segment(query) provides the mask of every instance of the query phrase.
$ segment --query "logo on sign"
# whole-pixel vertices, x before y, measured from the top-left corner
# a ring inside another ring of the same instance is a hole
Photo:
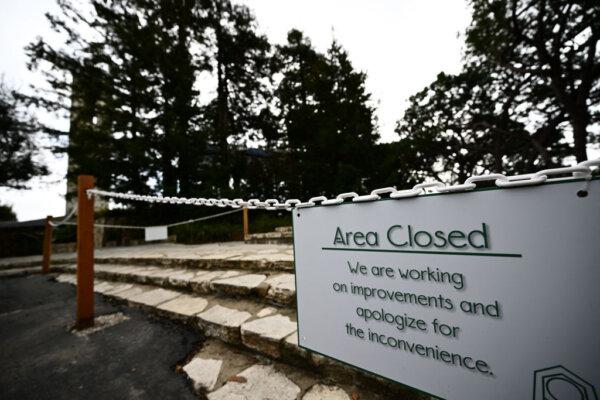
[[[552,367],[535,371],[534,376],[534,396],[533,400],[598,400],[594,386],[561,365]]]

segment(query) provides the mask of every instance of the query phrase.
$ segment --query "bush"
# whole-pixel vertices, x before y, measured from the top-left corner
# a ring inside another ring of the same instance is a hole
[[[0,222],[11,221],[17,221],[16,215],[10,205],[6,205],[0,204]]]
[[[139,210],[109,210],[95,218],[102,219],[107,223],[111,224],[140,226],[167,225],[171,223],[217,214],[227,210],[220,208],[175,207],[166,205],[155,205],[147,209]],[[169,228],[169,235],[176,235],[178,243],[192,244],[213,242],[236,241],[243,240],[243,232],[242,211],[220,217]],[[284,211],[249,210],[249,227],[250,233],[256,233],[273,231],[277,227],[291,225],[291,213]],[[126,244],[133,240],[144,240],[144,230],[118,229],[104,229],[104,242],[115,242],[119,244]]]
[[[241,212],[210,220],[174,227],[170,229],[169,234],[176,234],[178,243],[198,243],[217,242],[243,240],[243,230],[242,217]],[[258,210],[249,210],[249,227],[250,233],[268,232],[273,230],[277,227],[291,225],[291,214],[288,212],[278,212]]]

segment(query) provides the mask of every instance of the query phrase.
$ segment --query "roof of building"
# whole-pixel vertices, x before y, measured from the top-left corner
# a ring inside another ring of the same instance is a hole
[[[0,229],[17,228],[31,228],[44,227],[46,219],[46,218],[26,221],[8,221],[0,222]],[[61,220],[65,217],[56,217],[55,220]]]

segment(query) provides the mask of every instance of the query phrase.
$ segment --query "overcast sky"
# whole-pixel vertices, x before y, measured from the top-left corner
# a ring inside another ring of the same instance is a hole
[[[394,132],[395,122],[401,117],[410,96],[431,82],[440,71],[452,73],[460,70],[464,31],[470,19],[470,13],[465,0],[242,0],[254,11],[261,30],[274,43],[283,43],[289,30],[295,27],[305,32],[317,49],[326,50],[334,37],[348,50],[355,67],[367,73],[367,86],[377,106],[380,133],[383,141],[397,140]],[[44,12],[56,10],[55,0],[30,0],[22,1],[0,0],[0,9],[3,22],[0,26],[0,73],[8,84],[24,90],[30,83],[39,82],[41,78],[27,71],[23,48],[37,36],[49,35],[49,28],[44,16]],[[66,159],[58,159],[47,152],[44,156],[52,168],[52,175],[43,179],[35,179],[27,190],[12,190],[0,189],[0,203],[11,204],[17,213],[19,220],[41,218],[47,215],[64,215]],[[58,121],[59,126],[65,126],[66,121]]]

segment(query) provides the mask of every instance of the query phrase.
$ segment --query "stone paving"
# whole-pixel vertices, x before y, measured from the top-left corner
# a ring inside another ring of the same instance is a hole
[[[248,235],[245,240],[246,243],[250,243],[257,244],[261,243],[264,244],[291,244],[293,241],[293,234],[291,225],[284,227],[280,227],[276,228],[274,232],[260,233],[256,233]]]
[[[248,347],[267,354],[272,357],[277,358],[281,357],[281,350],[284,339],[297,331],[297,323],[282,315],[276,314],[245,323],[240,326],[243,344]]]
[[[129,264],[135,263],[146,264],[195,266],[207,268],[213,268],[270,269],[274,267],[280,269],[293,270],[293,250],[291,245],[263,244],[246,244],[242,242],[225,242],[196,245],[188,245],[169,243],[122,247],[111,247],[95,249],[95,257],[98,262],[114,262],[125,261]],[[0,269],[12,267],[38,266],[42,260],[41,256],[35,256],[0,258]],[[76,253],[62,253],[52,255],[53,263],[60,263],[76,261]]]
[[[243,371],[238,375],[241,379],[228,382],[221,388],[208,395],[208,400],[230,400],[235,399],[258,400],[270,399],[295,400],[302,390],[292,381],[282,373],[276,371],[273,366],[256,364]]]
[[[189,376],[195,388],[209,392],[208,399],[333,399],[348,399],[350,391],[335,385],[318,385],[319,378],[307,378],[307,370],[340,382],[342,386],[361,381],[365,387],[379,387],[389,391],[389,383],[371,376],[363,377],[354,369],[299,347],[295,310],[286,306],[269,306],[258,301],[237,297],[229,297],[218,294],[202,296],[150,285],[96,279],[94,287],[95,291],[133,306],[141,307],[158,315],[183,321],[196,327],[208,337],[213,346],[220,346],[220,352],[207,352],[203,349],[184,366],[184,370]],[[294,380],[284,373],[257,363],[254,354],[259,354],[283,366],[296,365],[304,368],[294,372],[298,379]],[[381,399],[390,398],[354,388],[354,392],[363,394],[356,399]],[[63,273],[56,276],[56,281],[75,284],[76,280],[74,273]],[[245,356],[241,358],[230,354],[232,349],[245,348]],[[236,365],[235,372],[228,367],[232,362]],[[310,382],[303,385],[298,384],[299,379]],[[277,397],[269,397],[278,392]],[[400,399],[404,397],[392,396]]]
[[[284,272],[274,271],[263,274],[255,274],[242,270],[209,271],[181,268],[168,268],[141,266],[127,266],[107,264],[96,264],[94,268],[96,277],[100,279],[153,285],[201,294],[219,294],[238,297],[243,296],[278,305],[293,305],[295,301],[295,285],[294,274]],[[75,273],[77,266],[70,264],[52,265],[52,271]],[[10,270],[0,271],[0,273],[5,272]]]
[[[96,250],[95,278],[94,290],[110,298],[164,317],[181,321],[195,327],[208,338],[208,342],[181,367],[191,380],[195,389],[206,394],[210,400],[231,399],[363,400],[392,398],[397,399],[417,399],[412,392],[405,398],[406,391],[397,385],[299,347],[295,308],[295,281],[291,246],[235,243],[188,246],[173,244],[162,244]],[[39,258],[26,257],[15,259],[0,259],[0,276],[33,272],[40,272],[40,267],[25,267],[39,262]],[[74,255],[56,255],[51,270],[57,281],[74,285],[76,268],[72,262]]]

